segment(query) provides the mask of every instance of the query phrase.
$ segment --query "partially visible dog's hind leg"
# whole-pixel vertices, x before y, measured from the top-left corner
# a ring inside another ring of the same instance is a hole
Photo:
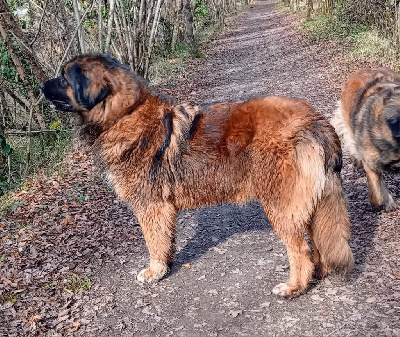
[[[280,296],[289,297],[293,297],[299,295],[307,289],[314,270],[314,265],[311,250],[303,234],[306,227],[306,221],[296,221],[297,215],[294,215],[286,209],[274,209],[269,207],[267,203],[260,200],[266,214],[275,232],[285,245],[289,262],[290,269],[289,280],[285,283],[281,283],[273,288],[273,293]]]

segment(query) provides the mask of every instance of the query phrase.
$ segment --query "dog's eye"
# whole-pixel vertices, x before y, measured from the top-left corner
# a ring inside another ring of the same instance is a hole
[[[65,87],[69,85],[68,81],[65,79],[66,78],[62,76],[60,80],[61,84],[61,85]]]

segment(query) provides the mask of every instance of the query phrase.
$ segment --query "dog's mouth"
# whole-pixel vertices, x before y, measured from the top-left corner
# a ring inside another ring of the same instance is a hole
[[[50,106],[55,109],[58,110],[66,112],[73,112],[74,110],[72,106],[66,102],[65,101],[57,100],[53,100],[49,101],[51,102]]]

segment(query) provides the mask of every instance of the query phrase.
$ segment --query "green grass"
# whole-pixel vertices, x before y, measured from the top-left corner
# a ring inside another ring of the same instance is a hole
[[[26,178],[31,174],[36,172],[40,169],[50,173],[55,170],[57,170],[57,166],[64,158],[67,152],[71,149],[72,139],[72,135],[67,132],[62,132],[58,133],[54,133],[37,136],[32,137],[30,162],[28,170],[26,173],[26,164],[28,141],[28,137],[14,136],[9,136],[7,140],[13,150],[13,152],[10,157],[11,161],[11,178],[9,182],[2,182],[0,190],[0,195],[5,195],[8,191],[17,189],[23,185]],[[3,175],[9,175],[8,166],[3,169]],[[1,208],[2,201],[0,198],[0,210]]]
[[[300,29],[313,41],[318,41],[326,39],[329,40],[333,40],[356,39],[359,35],[370,31],[370,27],[361,24],[349,26],[338,21],[335,16],[331,16],[322,14],[320,14],[304,21],[300,25]]]
[[[91,288],[91,282],[88,276],[72,275],[68,275],[66,281],[65,279],[66,288],[72,292],[87,291]]]
[[[20,205],[20,201],[16,200],[14,200],[10,194],[6,194],[2,196],[0,196],[0,218],[1,220],[1,216],[9,211],[13,210],[16,207]]]
[[[315,16],[311,19],[303,21],[299,28],[308,36],[311,41],[330,40],[337,41],[343,45],[344,49],[343,53],[345,57],[358,59],[377,58],[383,59],[387,61],[396,61],[399,55],[393,42],[383,36],[377,31],[365,25],[349,25],[339,22],[335,15],[331,17],[323,14]]]
[[[282,3],[278,3],[275,7],[275,10],[279,13],[283,14],[290,13],[291,11],[290,7]]]
[[[390,61],[396,61],[398,57],[398,52],[390,40],[384,37],[375,30],[370,30],[370,31],[359,33],[354,39],[352,48],[346,53],[349,57],[358,59],[363,58],[383,58]]]
[[[3,305],[7,303],[12,303],[12,304],[16,302],[17,300],[17,296],[13,293],[9,292],[9,293],[4,294],[0,299],[1,304]]]

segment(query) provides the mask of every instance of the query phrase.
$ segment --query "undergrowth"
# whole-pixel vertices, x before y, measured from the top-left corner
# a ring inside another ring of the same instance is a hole
[[[203,58],[205,57],[202,51],[204,46],[221,27],[222,26],[218,24],[205,21],[195,33],[195,40],[192,45],[187,44],[183,42],[178,43],[174,49],[174,50],[154,56],[149,77],[152,85],[159,85],[170,81],[168,80],[184,73],[188,60],[195,58]]]
[[[69,132],[54,133],[32,136],[31,143],[31,151],[30,160],[27,171],[26,168],[28,141],[28,137],[18,136],[8,136],[7,140],[13,150],[10,156],[10,165],[3,166],[3,176],[7,178],[0,182],[0,196],[4,195],[8,192],[22,187],[30,175],[41,170],[47,173],[52,173],[64,158],[66,153],[71,150],[72,142],[72,134]],[[0,199],[0,209],[7,206],[7,196]]]
[[[344,47],[344,57],[361,59],[362,58],[381,58],[387,61],[396,61],[399,55],[394,46],[393,42],[383,36],[376,30],[366,25],[360,24],[350,24],[341,22],[334,13],[332,16],[322,14],[318,14],[311,18],[305,20],[300,24],[300,28],[312,42],[317,42],[323,40],[332,40],[341,43]]]

